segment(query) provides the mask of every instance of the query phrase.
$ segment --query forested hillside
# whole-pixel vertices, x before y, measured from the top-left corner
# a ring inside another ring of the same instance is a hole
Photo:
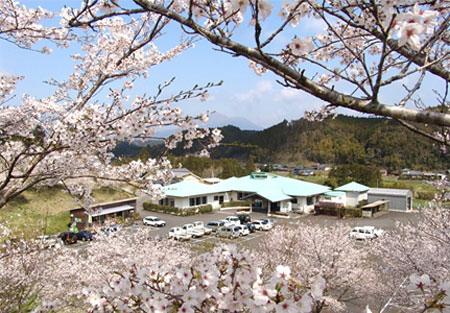
[[[212,151],[212,158],[234,158],[246,163],[250,155],[254,157],[255,162],[264,163],[279,163],[293,165],[304,165],[310,163],[349,164],[356,163],[377,166],[394,170],[404,168],[425,169],[446,169],[450,167],[450,155],[433,142],[405,128],[395,121],[384,118],[368,118],[344,116],[340,115],[335,119],[328,119],[321,122],[310,122],[304,119],[288,122],[286,120],[262,131],[245,131],[233,126],[228,126],[221,128],[224,136],[223,145]],[[155,155],[163,150],[155,147],[146,147],[150,154]],[[177,156],[186,155],[186,150],[180,148],[170,152]],[[128,155],[134,158],[141,149],[133,149],[129,148],[136,155]]]

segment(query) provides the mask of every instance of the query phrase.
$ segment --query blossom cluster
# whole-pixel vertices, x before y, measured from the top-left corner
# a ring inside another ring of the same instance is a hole
[[[127,274],[120,274],[111,281],[108,287],[99,292],[87,287],[84,292],[91,304],[92,312],[100,312],[114,310],[121,312],[130,312],[138,310],[145,312],[165,312],[175,310],[182,312],[209,311],[230,311],[239,312],[247,310],[255,312],[310,312],[316,300],[321,300],[325,286],[325,281],[320,277],[310,286],[299,286],[290,275],[289,267],[279,265],[269,280],[263,281],[260,276],[260,271],[254,264],[253,260],[248,252],[239,252],[235,246],[220,245],[214,248],[211,253],[202,254],[195,261],[192,266],[169,270],[156,267],[149,269],[134,268]]]
[[[21,46],[30,48],[40,40],[51,40],[64,47],[75,41],[81,52],[71,56],[75,70],[65,80],[59,81],[51,78],[46,81],[56,90],[46,98],[38,99],[30,95],[23,95],[18,103],[3,106],[0,112],[1,143],[0,150],[0,208],[22,191],[40,185],[52,186],[61,183],[87,207],[94,201],[90,196],[91,186],[86,178],[95,178],[105,183],[137,183],[145,173],[148,178],[141,187],[152,193],[156,197],[161,197],[161,186],[151,184],[155,180],[164,181],[170,167],[166,159],[151,159],[146,162],[135,161],[119,166],[112,166],[113,155],[111,151],[119,141],[131,141],[137,138],[145,139],[153,137],[157,127],[174,125],[180,130],[168,143],[168,149],[176,146],[178,142],[183,142],[189,147],[198,137],[204,141],[203,155],[207,154],[207,150],[217,145],[221,138],[219,130],[200,129],[196,119],[208,120],[208,113],[194,117],[185,116],[179,108],[173,107],[173,103],[183,100],[195,98],[205,99],[208,89],[217,85],[211,83],[172,95],[165,91],[172,83],[166,82],[157,87],[155,95],[131,95],[135,80],[148,78],[153,67],[171,60],[193,45],[189,40],[182,40],[172,48],[162,51],[153,42],[160,37],[163,28],[158,28],[158,15],[143,12],[136,18],[113,17],[90,22],[97,14],[104,14],[109,5],[112,13],[117,7],[108,1],[83,2],[80,9],[65,8],[59,13],[60,27],[48,28],[41,26],[41,20],[57,16],[41,8],[29,9],[13,1],[5,1],[1,3],[5,16],[0,23],[0,33]],[[0,78],[0,101],[4,101],[13,91],[19,77],[3,74]],[[109,92],[102,91],[108,85]],[[78,23],[79,29],[72,28]],[[90,28],[83,24],[89,22]]]

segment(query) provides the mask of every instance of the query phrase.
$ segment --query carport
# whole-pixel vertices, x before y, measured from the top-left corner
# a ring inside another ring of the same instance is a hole
[[[374,214],[380,211],[387,210],[388,210],[389,206],[389,200],[379,200],[374,202],[373,202],[366,205],[362,206],[362,216],[365,217],[373,217]]]

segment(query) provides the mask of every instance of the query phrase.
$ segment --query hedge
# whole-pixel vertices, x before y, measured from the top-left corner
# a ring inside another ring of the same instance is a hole
[[[431,201],[432,200],[435,198],[435,192],[431,191],[417,191],[416,194],[416,198],[418,199]]]
[[[225,202],[220,205],[225,208],[226,207],[248,207],[250,206],[248,202],[246,201],[232,201],[228,202]]]
[[[315,214],[320,215],[325,215],[341,217],[362,217],[362,210],[359,208],[341,208],[337,209],[331,208],[321,208],[315,210]]]
[[[144,202],[143,205],[144,210],[149,211],[178,215],[184,216],[207,213],[212,212],[213,208],[211,205],[208,205],[183,209],[176,207],[161,205],[150,202]]]

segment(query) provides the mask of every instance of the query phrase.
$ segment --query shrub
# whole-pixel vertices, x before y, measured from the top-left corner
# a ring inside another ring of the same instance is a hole
[[[430,201],[434,199],[435,195],[435,192],[431,191],[417,191],[415,197],[419,199],[426,200]]]
[[[358,217],[362,217],[362,210],[359,208],[345,208],[340,210],[343,210],[343,216],[348,217],[354,218]]]
[[[220,205],[225,208],[226,207],[246,207],[250,206],[248,202],[246,201],[232,201],[228,202],[225,202]]]
[[[200,214],[212,212],[213,208],[211,205],[207,205],[198,207],[194,207],[183,209],[176,207],[161,205],[150,202],[144,202],[143,205],[144,210],[149,211],[164,213],[176,215],[180,215],[184,216],[193,215],[200,213],[202,213]]]

